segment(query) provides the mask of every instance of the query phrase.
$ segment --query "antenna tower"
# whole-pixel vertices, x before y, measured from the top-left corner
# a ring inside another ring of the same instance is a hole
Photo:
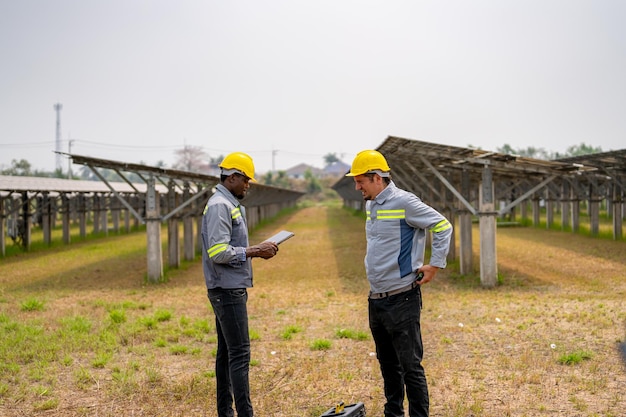
[[[56,158],[56,169],[58,172],[62,172],[62,158],[60,152],[62,151],[61,146],[61,124],[60,115],[63,104],[57,103],[53,106],[56,113],[56,153],[57,151]]]

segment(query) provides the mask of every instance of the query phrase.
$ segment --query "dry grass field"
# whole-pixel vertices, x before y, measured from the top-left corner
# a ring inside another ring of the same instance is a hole
[[[0,259],[0,416],[215,416],[214,356],[216,347],[214,319],[206,295],[200,262],[185,263],[180,269],[168,271],[165,283],[145,284],[145,234],[136,233],[62,246]],[[626,416],[626,371],[616,347],[626,337],[626,243],[524,227],[497,230],[499,284],[494,290],[481,289],[477,276],[460,277],[454,263],[424,289],[423,329],[426,371],[431,389],[431,416]],[[382,384],[367,323],[367,286],[362,263],[365,246],[362,218],[336,206],[317,206],[300,209],[256,230],[251,239],[254,244],[282,228],[294,231],[297,236],[282,244],[278,256],[270,260],[254,259],[255,285],[249,296],[250,331],[252,338],[251,386],[256,415],[263,417],[315,417],[339,401],[365,403],[368,416],[382,416]],[[478,234],[474,233],[474,242],[477,254]]]

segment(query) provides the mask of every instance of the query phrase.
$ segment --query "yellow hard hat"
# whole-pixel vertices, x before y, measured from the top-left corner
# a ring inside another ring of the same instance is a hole
[[[256,181],[254,177],[255,170],[252,158],[248,155],[244,153],[240,152],[235,152],[228,155],[224,158],[222,162],[219,166],[223,171],[224,174],[229,175],[236,172],[240,173],[249,178],[253,181]]]
[[[379,173],[388,173],[390,169],[384,156],[379,152],[375,150],[365,150],[360,152],[359,152],[353,161],[350,172],[345,176],[356,176],[364,174],[368,172],[375,171]]]

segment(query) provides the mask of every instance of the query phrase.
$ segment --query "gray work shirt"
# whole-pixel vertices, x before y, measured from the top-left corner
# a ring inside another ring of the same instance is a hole
[[[416,279],[416,270],[424,265],[424,259],[427,229],[432,233],[431,257],[430,265],[442,268],[446,267],[446,259],[453,230],[452,225],[444,216],[413,194],[398,188],[392,182],[373,199],[366,202],[366,227],[367,249],[365,259],[365,266],[372,293],[387,292],[404,287]]]
[[[225,289],[248,288],[253,286],[253,277],[250,259],[246,257],[246,249],[248,245],[248,232],[245,209],[231,192],[221,184],[217,184],[215,193],[209,198],[203,213],[201,234],[203,251],[202,255],[204,276],[207,289],[223,288]]]

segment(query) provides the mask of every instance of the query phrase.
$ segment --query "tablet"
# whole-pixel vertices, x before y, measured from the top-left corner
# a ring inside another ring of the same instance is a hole
[[[294,236],[294,233],[289,231],[283,230],[268,238],[266,241],[270,241],[276,243],[277,245]]]

